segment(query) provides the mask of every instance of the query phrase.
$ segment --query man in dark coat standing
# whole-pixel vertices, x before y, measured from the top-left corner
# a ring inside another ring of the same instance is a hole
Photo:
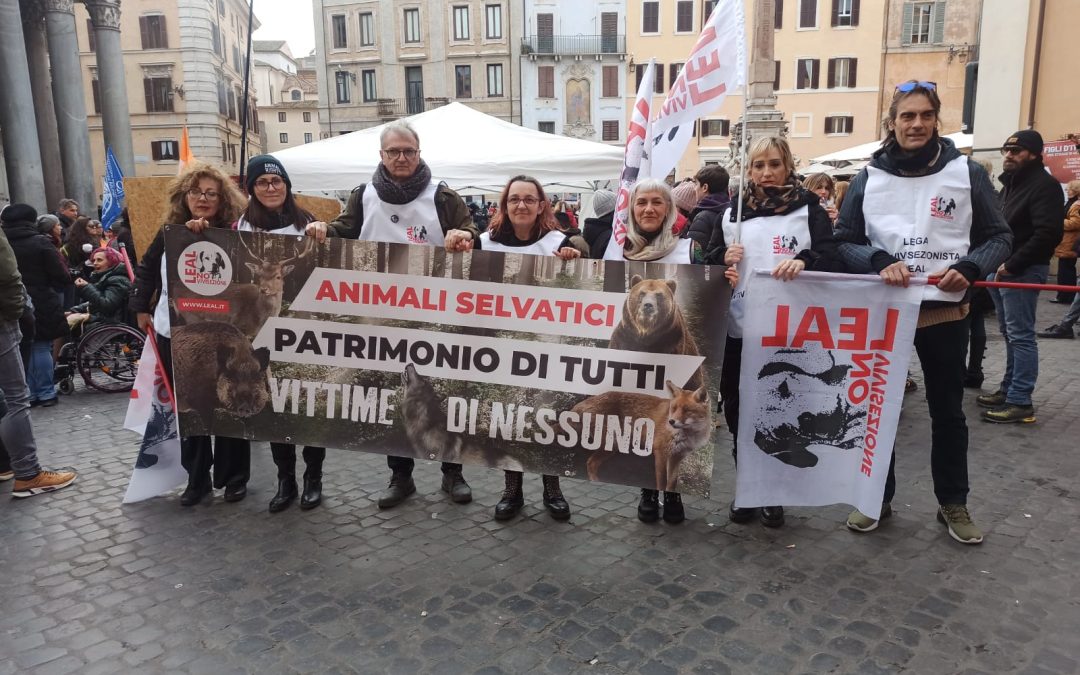
[[[1002,146],[1004,173],[999,177],[1003,185],[1000,198],[1005,217],[1013,233],[1012,253],[989,279],[1023,283],[1046,284],[1053,251],[1062,238],[1064,213],[1061,188],[1056,179],[1046,172],[1042,159],[1043,140],[1038,131],[1028,129],[1015,132]],[[1034,422],[1032,395],[1037,380],[1039,363],[1035,327],[1038,292],[1030,290],[989,289],[996,308],[1000,330],[1006,341],[1006,369],[998,392],[977,397],[978,404],[989,409],[982,414],[985,421],[1001,423]]]

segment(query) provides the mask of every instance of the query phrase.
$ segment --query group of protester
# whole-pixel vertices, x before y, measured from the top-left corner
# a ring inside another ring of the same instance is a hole
[[[879,274],[886,284],[907,286],[913,274],[904,260],[930,252],[955,262],[932,271],[940,279],[925,292],[914,343],[923,369],[931,426],[931,465],[939,519],[955,540],[974,545],[984,538],[968,512],[967,428],[963,408],[972,283],[982,279],[1045,281],[1050,254],[1061,238],[1062,219],[1046,200],[1038,133],[1021,130],[1005,142],[1004,200],[1000,203],[983,166],[967,160],[938,130],[941,105],[934,82],[908,81],[896,87],[884,126],[887,136],[867,167],[850,182],[839,187],[829,179],[800,182],[787,141],[777,137],[756,138],[750,145],[743,187],[733,204],[726,170],[709,165],[674,190],[662,180],[640,179],[630,191],[626,240],[615,260],[724,265],[734,289],[720,389],[727,425],[733,436],[738,428],[738,391],[746,270],[767,265],[778,279],[792,280],[805,269]],[[296,204],[286,168],[272,155],[253,158],[246,170],[246,197],[224,173],[208,164],[195,164],[171,184],[164,223],[183,223],[197,233],[208,227],[407,244],[441,246],[451,253],[476,249],[558,256],[563,259],[610,257],[615,194],[598,190],[581,228],[560,213],[537,180],[523,174],[508,179],[483,234],[463,199],[437,179],[420,156],[420,138],[406,122],[388,125],[381,134],[380,162],[370,183],[355,188],[340,216],[326,224]],[[1007,370],[999,391],[980,398],[990,421],[1015,422],[1030,417],[1034,380],[1026,331],[1034,322],[1034,291],[996,292],[994,299],[1007,346]],[[190,477],[179,502],[192,507],[220,487],[230,503],[244,499],[251,470],[248,440],[193,435],[181,439],[182,462]],[[168,299],[163,271],[163,229],[144,253],[129,304],[141,328],[156,330],[164,370],[172,376]],[[280,512],[299,497],[301,509],[319,505],[325,448],[304,447],[303,490],[297,486],[295,445],[274,442],[272,448],[279,484],[268,510]],[[638,517],[644,521],[681,522],[686,516],[679,493],[645,489],[638,503]],[[389,485],[378,497],[379,508],[395,507],[415,492],[412,458],[388,456]],[[506,470],[505,488],[493,515],[500,520],[513,518],[524,506],[522,473]],[[890,464],[880,518],[874,520],[855,510],[846,521],[851,531],[870,532],[892,515],[895,460]],[[441,489],[456,503],[469,503],[473,495],[459,464],[443,463]],[[565,520],[571,515],[557,476],[543,476],[543,503],[554,519]],[[731,503],[730,518],[741,523],[758,516],[766,527],[784,524],[783,506],[743,509]],[[776,235],[795,237],[801,247],[792,255],[774,255],[771,243]],[[17,335],[17,302],[5,309],[4,335]],[[28,478],[31,472],[24,460],[16,478]],[[12,425],[4,421],[5,442]]]

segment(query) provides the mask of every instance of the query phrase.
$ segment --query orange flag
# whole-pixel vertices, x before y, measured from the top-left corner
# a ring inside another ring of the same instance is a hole
[[[189,165],[195,161],[193,154],[190,147],[188,131],[185,125],[183,129],[180,143],[179,162],[177,175],[180,175]]]

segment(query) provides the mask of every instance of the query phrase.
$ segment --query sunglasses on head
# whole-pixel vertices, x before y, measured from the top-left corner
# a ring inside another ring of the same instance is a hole
[[[920,81],[912,80],[900,84],[896,86],[896,91],[904,93],[908,93],[917,88],[920,88],[928,90],[936,90],[936,82],[928,81]]]

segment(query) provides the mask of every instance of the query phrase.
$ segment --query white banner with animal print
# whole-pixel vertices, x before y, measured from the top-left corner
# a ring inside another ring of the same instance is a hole
[[[849,504],[875,519],[879,515],[888,467],[890,462],[923,289],[916,283],[906,288],[886,286],[879,277],[803,272],[796,280],[786,283],[772,278],[767,271],[755,270],[749,282],[741,364],[736,505],[741,507]]]
[[[175,386],[181,433],[220,435],[465,463],[707,495],[711,485],[716,403],[730,289],[720,267],[612,262],[478,251],[452,254],[442,248],[332,239],[318,246],[309,238],[210,229],[197,236],[179,225],[166,228]]]

